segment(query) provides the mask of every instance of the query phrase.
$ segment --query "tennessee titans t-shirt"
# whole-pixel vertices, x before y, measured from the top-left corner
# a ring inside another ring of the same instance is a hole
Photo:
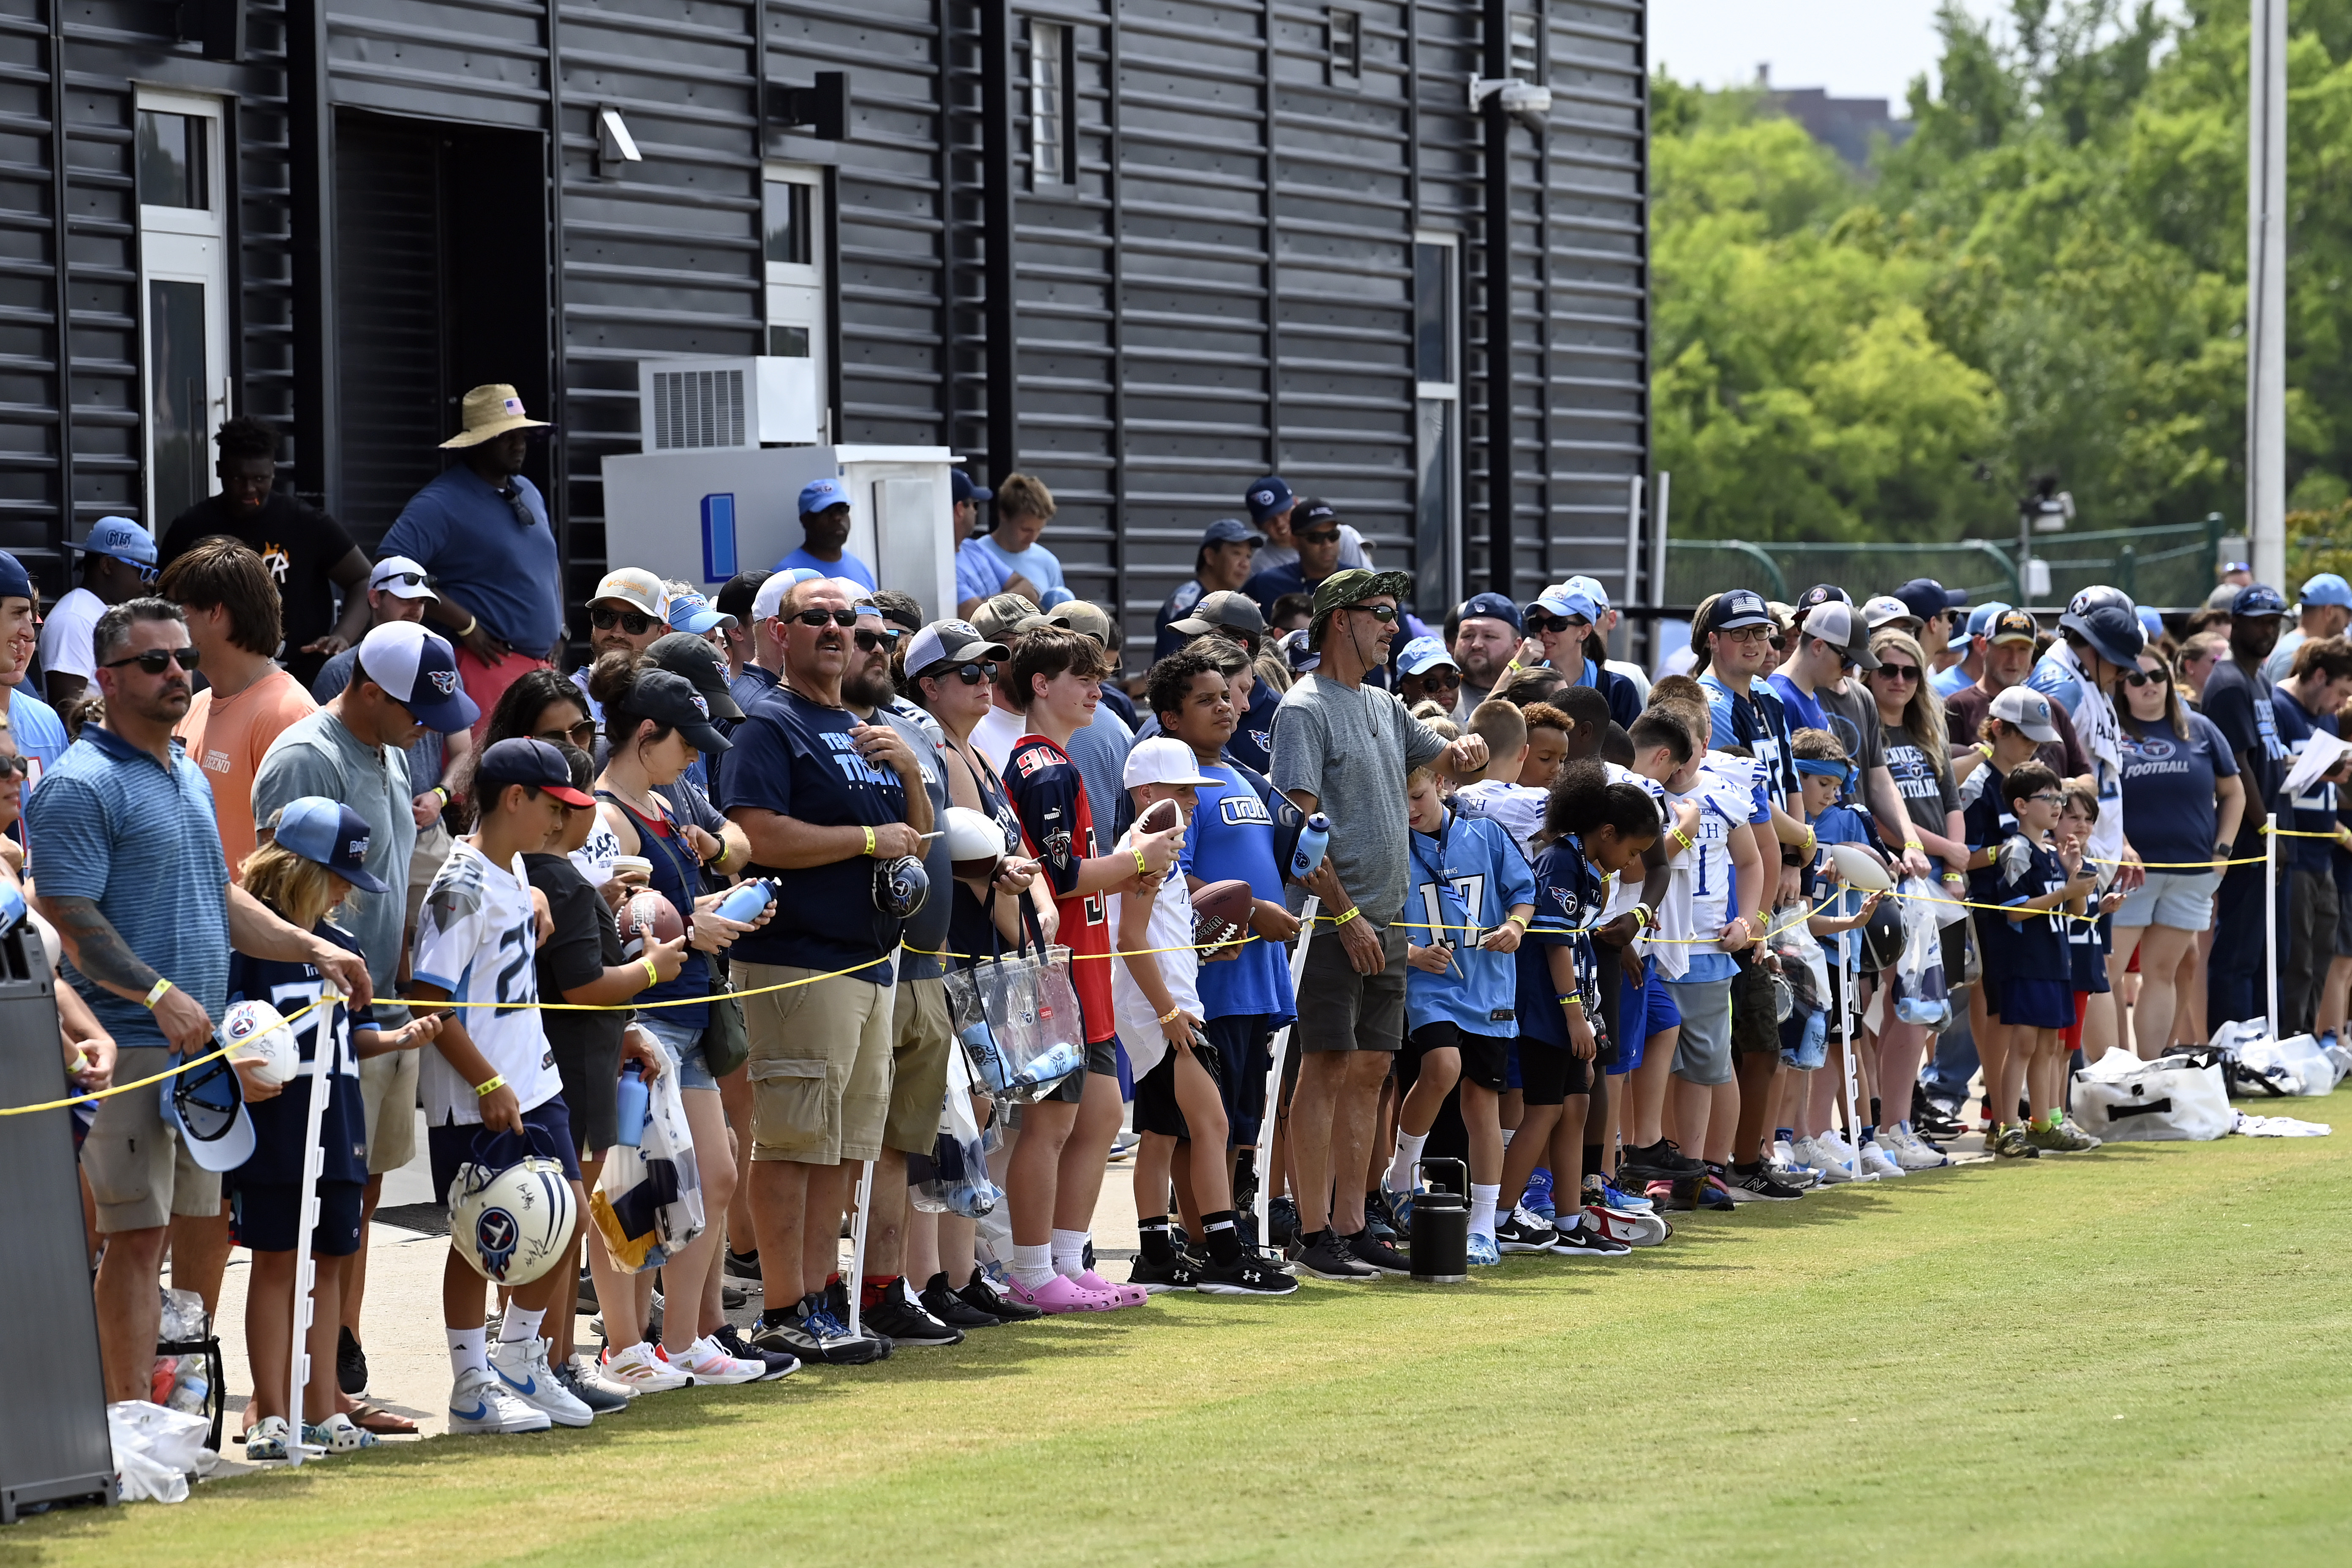
[[[1563,1006],[1558,998],[1565,994],[1551,976],[1548,956],[1552,946],[1568,945],[1573,950],[1586,1018],[1598,1029],[1601,1016],[1596,988],[1596,969],[1589,930],[1599,919],[1605,899],[1603,879],[1585,859],[1579,839],[1570,835],[1540,853],[1532,868],[1534,913],[1532,924],[1517,952],[1516,1026],[1518,1035],[1565,1049],[1570,1043]]]
[[[1486,931],[1502,924],[1514,906],[1534,902],[1533,872],[1508,833],[1494,820],[1447,812],[1439,834],[1411,833],[1411,879],[1403,919],[1421,923],[1407,932],[1412,942],[1425,946],[1442,941],[1454,950],[1444,973],[1407,969],[1407,1016],[1410,1028],[1444,1020],[1473,1035],[1508,1038],[1517,1036],[1517,965],[1514,956],[1486,951],[1478,946]],[[1558,1005],[1553,1003],[1550,1017],[1559,1019]]]
[[[253,1156],[234,1173],[233,1181],[247,1184],[294,1184],[302,1179],[313,1065],[321,1047],[329,1051],[327,1076],[329,1100],[320,1122],[321,1180],[363,1184],[367,1179],[367,1135],[352,1030],[375,1028],[372,1007],[353,1013],[341,1000],[294,1019],[290,1026],[299,1049],[300,1069],[275,1098],[247,1104],[257,1140]],[[229,1003],[250,1000],[268,1003],[289,1017],[319,1001],[327,987],[318,970],[307,963],[260,959],[232,952],[226,993]],[[356,939],[330,922],[321,921],[313,931],[339,947],[363,957]]]
[[[2333,835],[2339,791],[2333,784],[2315,783],[2280,803],[2284,824],[2301,833]],[[2338,734],[2337,721],[2333,714],[2315,716],[2285,691],[2273,689],[2273,703],[2278,731],[2292,758],[2300,758],[2316,733]],[[2328,837],[2287,839],[2282,847],[2282,859],[2294,868],[2316,875],[2329,871],[2331,845]]]
[[[1247,881],[1255,897],[1281,904],[1285,893],[1275,853],[1275,824],[1258,793],[1227,763],[1202,766],[1202,774],[1220,781],[1214,785],[1196,786],[1196,809],[1179,862],[1183,872],[1205,884],[1231,879]],[[1286,947],[1262,940],[1244,943],[1236,959],[1200,964],[1198,982],[1205,1018],[1266,1014],[1273,1027],[1294,1016],[1295,1007]]]
[[[857,751],[849,732],[860,721],[846,710],[822,705],[778,685],[747,711],[720,763],[728,810],[762,809],[819,826],[880,826],[905,821],[908,798],[897,773],[867,762]],[[776,911],[766,926],[739,938],[730,954],[749,962],[831,972],[856,970],[856,977],[883,985],[892,984],[891,955],[901,937],[902,924],[876,910],[873,900],[874,859],[862,854],[826,865],[795,869],[752,865],[745,874],[777,879]]]
[[[1262,774],[1269,768],[1272,723],[1280,697],[1266,681],[1254,681],[1247,710],[1240,715],[1234,733],[1227,742],[1227,752],[1236,761]]]
[[[1747,692],[1735,692],[1711,672],[1699,679],[1709,698],[1712,749],[1744,748],[1759,764],[1759,776],[1769,804],[1783,807],[1799,788],[1790,755],[1789,719],[1777,695],[1768,684],[1752,684]]]
[[[2191,874],[2210,858],[2218,836],[2216,778],[2237,776],[2240,767],[2221,732],[2205,716],[2189,714],[2189,736],[2182,740],[2167,722],[2143,724],[2126,714],[2120,723],[2123,761],[2122,790],[2134,847],[2151,867],[2172,867],[2171,874]]]

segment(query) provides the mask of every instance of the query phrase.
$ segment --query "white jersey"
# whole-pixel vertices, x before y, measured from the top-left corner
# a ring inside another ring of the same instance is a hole
[[[492,864],[469,841],[459,839],[435,877],[418,916],[412,965],[415,979],[447,992],[454,1002],[487,1004],[457,1009],[457,1018],[483,1057],[528,1111],[558,1096],[562,1085],[536,1005],[536,912],[519,856],[510,870]],[[478,1123],[481,1119],[476,1089],[435,1049],[427,1048],[420,1064],[420,1097],[431,1124]]]
[[[1678,978],[1687,970],[1695,942],[1716,939],[1728,918],[1734,870],[1730,848],[1732,833],[1744,829],[1753,812],[1756,763],[1746,759],[1711,752],[1689,792],[1667,795],[1662,804],[1668,813],[1686,799],[1698,805],[1698,821],[1691,835],[1693,847],[1676,856],[1665,907],[1661,910],[1662,934],[1680,941],[1662,942],[1652,952],[1658,970],[1667,978]]]
[[[1200,954],[1189,950],[1193,941],[1193,916],[1184,875],[1172,867],[1154,899],[1142,947],[1157,950],[1151,957],[1173,1002],[1195,1016],[1203,1016],[1197,982]],[[1138,1079],[1157,1067],[1169,1047],[1157,1018],[1161,1010],[1149,1001],[1123,957],[1109,958],[1115,1020]],[[1129,894],[1118,893],[1109,900],[1113,952],[1125,949],[1118,936]],[[1129,857],[1133,849],[1131,830],[1109,852],[1116,857]]]
[[[1496,780],[1481,780],[1458,789],[1453,797],[1458,808],[1466,814],[1485,816],[1503,827],[1531,864],[1538,853],[1533,840],[1542,831],[1549,797],[1546,791]]]

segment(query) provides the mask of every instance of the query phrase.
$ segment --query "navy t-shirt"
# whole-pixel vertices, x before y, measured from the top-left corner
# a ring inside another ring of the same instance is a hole
[[[1253,683],[1251,700],[1246,710],[1240,714],[1234,732],[1225,748],[1234,760],[1261,774],[1269,771],[1272,723],[1281,697],[1269,683],[1260,679]]]
[[[351,1037],[353,1027],[375,1028],[372,1007],[353,1013],[340,1001],[295,1019],[291,1026],[299,1052],[300,1068],[278,1096],[247,1106],[256,1134],[256,1152],[233,1175],[232,1182],[258,1184],[298,1184],[302,1178],[313,1062],[323,1041],[331,1051],[328,1077],[331,1096],[320,1123],[321,1180],[362,1184],[367,1180],[367,1136],[357,1064]],[[318,970],[306,963],[255,958],[232,951],[226,992],[228,1002],[264,1001],[289,1016],[317,1002],[327,987]],[[313,931],[358,956],[358,942],[336,925],[321,921]]]
[[[2074,966],[2065,931],[2070,919],[2063,908],[2013,921],[2005,915],[2012,938],[2001,960],[2000,980],[2057,981],[2073,986]],[[1995,902],[2013,906],[2063,886],[2069,879],[2056,852],[2013,834],[2003,847],[1997,866]]]
[[[816,826],[882,826],[906,820],[907,796],[896,772],[869,763],[856,752],[849,731],[860,722],[848,710],[818,704],[780,685],[758,700],[730,737],[734,747],[722,755],[723,796],[730,811],[760,808]],[[874,859],[862,854],[832,864],[793,870],[752,864],[745,874],[777,879],[776,910],[767,925],[737,940],[730,955],[749,962],[831,972],[858,969],[857,977],[880,984],[891,984],[890,958],[901,937],[902,925],[873,906]]]
[[[2288,766],[2287,747],[2278,732],[2272,679],[2259,670],[2250,675],[2231,657],[2216,660],[2203,691],[2202,712],[2221,733],[2231,752],[2252,766],[2246,783],[2246,803],[2237,840],[2237,853],[2240,858],[2261,855],[2261,839],[2256,830],[2274,804]],[[2132,816],[2134,847],[2138,847],[2137,818]]]
[[[1573,950],[1586,1018],[1598,1033],[1601,1017],[1596,984],[1597,968],[1589,931],[1599,921],[1604,904],[1603,879],[1586,860],[1578,839],[1570,835],[1539,853],[1534,863],[1534,910],[1531,925],[1517,952],[1517,1026],[1519,1036],[1566,1049],[1570,1043],[1560,990],[1552,976],[1548,960],[1551,947],[1566,944]]]
[[[2221,732],[2205,716],[2189,714],[2189,736],[2183,740],[2163,721],[2146,725],[2126,715],[2120,717],[2123,801],[2134,847],[2151,867],[2163,868],[2169,874],[2190,874],[2210,858],[2218,837],[2215,779],[2238,775],[2239,765]]]
[[[2278,802],[2283,825],[2302,833],[2333,835],[2339,791],[2333,784],[2315,783]],[[2273,690],[2273,711],[2280,737],[2293,757],[2299,758],[2315,733],[2339,734],[2337,721],[2333,714],[2314,716],[2284,690]],[[2281,864],[2315,875],[2329,872],[2332,845],[2328,838],[2286,838],[2281,847]]]

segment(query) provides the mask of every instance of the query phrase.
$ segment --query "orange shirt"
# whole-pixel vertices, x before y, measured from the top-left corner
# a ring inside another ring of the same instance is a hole
[[[258,842],[251,799],[258,765],[276,738],[289,725],[317,710],[318,705],[297,679],[281,668],[275,668],[234,697],[223,700],[211,689],[196,693],[188,712],[173,731],[184,742],[188,756],[199,765],[213,791],[215,817],[231,879],[235,879]]]

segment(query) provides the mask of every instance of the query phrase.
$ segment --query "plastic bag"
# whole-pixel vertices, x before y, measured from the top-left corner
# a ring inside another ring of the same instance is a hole
[[[969,1064],[958,1054],[950,1055],[948,1081],[937,1140],[924,1178],[914,1182],[911,1202],[927,1212],[950,1212],[975,1220],[992,1212],[1004,1196],[990,1178],[983,1139],[971,1103],[971,1081]]]
[[[209,1420],[142,1400],[111,1403],[108,1407],[109,1430],[121,1500],[155,1500],[171,1504],[184,1500],[189,1491],[188,1476],[205,1468],[211,1458],[205,1446]]]
[[[670,1057],[667,1069],[648,1083],[648,1112],[638,1146],[617,1145],[608,1152],[595,1191],[590,1194],[590,1212],[614,1261],[635,1273],[658,1266],[701,1234],[706,1219],[696,1155],[677,1083],[676,1058]]]
[[[1915,878],[1905,880],[1896,910],[1903,942],[1893,969],[1896,1016],[1905,1023],[1925,1026],[1941,1025],[1950,1017],[1949,986],[1942,964],[1939,905],[1933,901],[1941,896],[1926,879]]]
[[[1809,930],[1805,919],[1791,919],[1774,931],[1769,944],[1781,961],[1781,973],[1792,988],[1795,1009],[1798,1014],[1817,1015],[1826,1013],[1831,996],[1827,959],[1821,942]]]
[[[2261,1091],[2296,1097],[2326,1096],[2334,1090],[2339,1075],[2336,1061],[2307,1034],[2299,1034],[2282,1040],[2263,1036],[2242,1043],[2239,1047],[2240,1080]],[[2258,1076],[2261,1084],[2252,1082]]]
[[[1024,1102],[1039,1099],[1070,1073],[1084,1068],[1086,1055],[1084,1021],[1069,974],[1070,949],[1057,945],[1032,950],[1024,941],[1020,953],[985,958],[968,969],[950,970],[945,977],[954,1030],[979,1085],[992,1095]]]

